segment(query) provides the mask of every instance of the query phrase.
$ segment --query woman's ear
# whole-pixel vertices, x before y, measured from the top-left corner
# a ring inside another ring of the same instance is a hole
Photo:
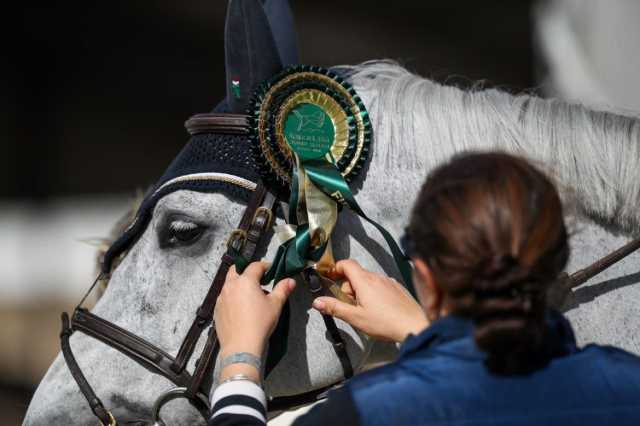
[[[439,318],[442,313],[444,302],[444,293],[434,278],[431,268],[427,264],[424,260],[417,258],[413,261],[418,280],[414,283],[419,300],[429,320],[433,321]]]

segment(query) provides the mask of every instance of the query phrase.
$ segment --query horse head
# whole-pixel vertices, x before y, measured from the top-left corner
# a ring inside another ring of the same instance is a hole
[[[195,134],[144,199],[132,223],[105,255],[103,269],[109,280],[106,290],[93,309],[92,313],[152,343],[160,350],[175,356],[213,279],[230,235],[237,225],[259,177],[246,135],[208,133]],[[290,11],[285,0],[232,0],[229,4],[225,31],[226,77],[227,96],[213,111],[224,113],[244,113],[255,86],[298,61]],[[79,367],[96,393],[120,423],[150,419],[153,404],[157,397],[174,386],[166,378],[151,373],[123,354],[84,334],[76,333],[69,339]],[[270,396],[285,396],[298,394],[327,386],[343,378],[342,366],[326,336],[327,331],[321,316],[310,308],[312,296],[301,287],[290,299],[289,350],[272,370],[266,382],[266,388]],[[60,354],[51,366],[35,394],[25,420],[25,424],[90,424],[96,421]],[[337,321],[349,358],[356,368],[361,366],[370,350],[372,342],[345,324]],[[203,422],[200,414],[184,401],[174,401],[161,415],[168,424],[196,424]],[[334,241],[334,249],[343,256],[363,250],[358,243],[351,243],[346,232]],[[272,257],[278,244],[273,241],[258,254]],[[195,355],[202,351],[206,332],[195,347]],[[193,371],[197,355],[187,364],[187,370]],[[348,220],[338,226],[350,227]],[[212,385],[210,378],[205,382],[209,389]]]

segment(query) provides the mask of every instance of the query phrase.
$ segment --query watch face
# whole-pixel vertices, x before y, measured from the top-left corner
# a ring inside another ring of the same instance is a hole
[[[368,154],[372,133],[371,125],[365,107],[353,88],[340,77],[329,71],[318,67],[298,66],[287,69],[257,89],[250,104],[251,126],[251,141],[262,178],[279,193],[284,194],[289,192],[295,153],[301,162],[324,159],[337,167],[348,183],[360,172]]]

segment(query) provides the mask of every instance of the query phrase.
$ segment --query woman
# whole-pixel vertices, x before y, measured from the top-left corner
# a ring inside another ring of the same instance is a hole
[[[613,347],[591,345],[578,349],[569,323],[560,315],[547,309],[546,293],[567,263],[569,251],[561,203],[554,186],[544,175],[522,159],[500,153],[462,154],[431,173],[418,196],[407,232],[405,248],[415,267],[414,283],[420,302],[419,306],[398,283],[391,279],[366,271],[353,260],[337,262],[335,275],[346,280],[343,288],[357,300],[354,306],[329,298],[316,298],[314,308],[342,319],[374,337],[403,342],[398,361],[359,375],[296,421],[296,425],[346,424],[351,425],[491,425],[640,425],[640,358]],[[213,415],[209,425],[264,424],[265,398],[260,386],[260,354],[295,283],[289,279],[281,281],[270,295],[264,295],[258,284],[266,265],[253,263],[240,276],[232,269],[216,307],[215,316],[224,367],[219,378],[221,384],[212,395]]]

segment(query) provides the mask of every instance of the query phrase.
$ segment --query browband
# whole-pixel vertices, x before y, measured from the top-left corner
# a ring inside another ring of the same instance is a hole
[[[190,135],[194,135],[202,133],[232,134],[233,135],[248,135],[250,130],[249,116],[242,114],[220,113],[202,113],[191,116],[185,123],[185,127]]]

